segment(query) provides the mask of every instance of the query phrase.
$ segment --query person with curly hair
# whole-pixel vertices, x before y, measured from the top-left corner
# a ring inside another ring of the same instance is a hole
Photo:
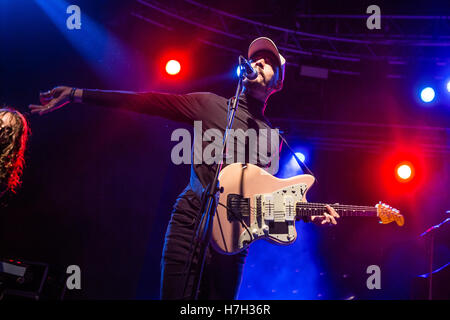
[[[0,109],[0,198],[8,192],[15,193],[21,184],[21,178],[25,161],[24,156],[25,151],[28,138],[31,132],[26,118],[19,111],[8,107]]]

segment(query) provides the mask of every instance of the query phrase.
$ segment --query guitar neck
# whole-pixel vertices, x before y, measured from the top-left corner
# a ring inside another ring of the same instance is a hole
[[[337,204],[329,205],[342,217],[350,216],[354,216],[377,217],[378,215],[377,207],[363,206],[343,205]],[[324,215],[322,214],[328,210],[324,207],[328,204],[322,203],[314,203],[298,202],[296,205],[296,212],[299,217],[307,216]]]

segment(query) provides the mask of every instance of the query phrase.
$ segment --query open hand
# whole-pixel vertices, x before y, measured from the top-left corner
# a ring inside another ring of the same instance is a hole
[[[70,102],[70,96],[72,88],[64,86],[60,86],[48,91],[40,94],[40,101],[41,105],[30,104],[29,107],[31,109],[31,113],[37,113],[40,115],[42,115],[60,108],[64,106]]]

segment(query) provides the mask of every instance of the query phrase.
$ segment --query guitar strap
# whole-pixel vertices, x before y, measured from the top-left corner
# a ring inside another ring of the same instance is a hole
[[[287,141],[282,135],[281,132],[283,131],[278,128],[278,134],[281,139],[286,145],[288,149],[292,154],[297,162],[304,173],[308,173],[309,174],[316,178],[315,181],[318,185],[318,183],[317,179],[313,173],[306,165],[302,160],[298,158],[294,151],[290,146]],[[273,128],[274,127],[268,119],[264,115],[264,118],[270,126],[271,127]]]
[[[288,149],[292,154],[298,163],[301,168],[303,172],[307,173],[315,177],[316,179],[315,181],[317,182],[317,178],[316,178],[312,172],[301,159],[298,158],[298,157],[293,150],[289,145],[285,138],[281,135],[280,130],[279,131],[279,135],[282,140],[286,145]]]

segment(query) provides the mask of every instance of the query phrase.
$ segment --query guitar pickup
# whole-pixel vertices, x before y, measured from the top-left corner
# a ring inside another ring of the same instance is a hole
[[[274,212],[275,214],[275,207],[274,198],[272,194],[266,194],[268,195],[263,195],[263,205],[264,219],[266,220],[273,221],[275,217]]]
[[[295,204],[294,200],[292,196],[284,196],[284,202],[285,216],[285,220],[288,221],[294,221],[296,216]]]

